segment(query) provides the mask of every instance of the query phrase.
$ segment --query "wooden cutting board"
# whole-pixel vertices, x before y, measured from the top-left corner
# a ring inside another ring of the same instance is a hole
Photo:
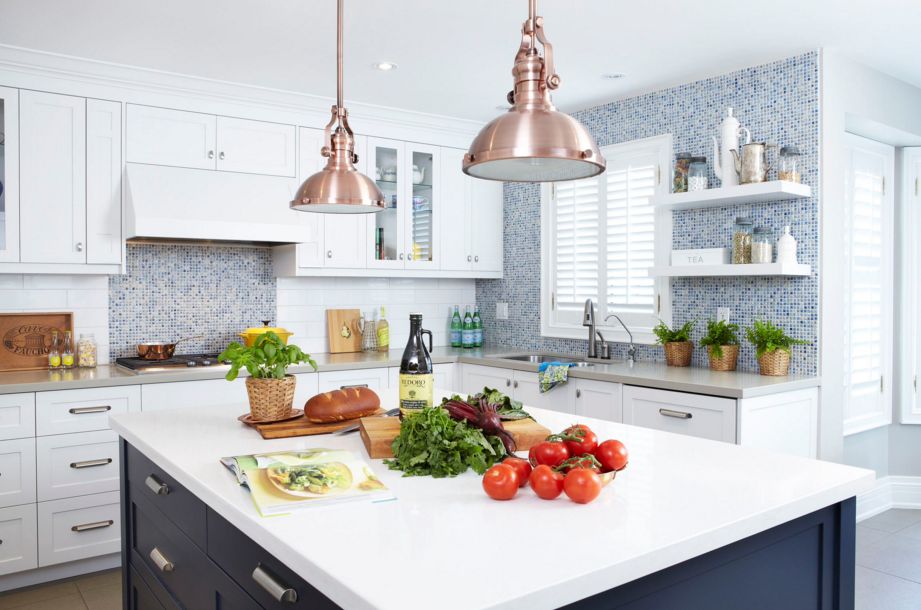
[[[361,351],[361,334],[358,327],[358,323],[361,313],[359,309],[327,309],[326,313],[330,353],[357,352]]]
[[[305,415],[295,419],[280,422],[263,424],[256,424],[252,426],[259,432],[264,439],[272,439],[325,434],[332,433],[357,423],[356,419],[339,422],[325,423],[316,423],[309,421]],[[377,413],[381,414],[386,411],[380,408]],[[368,417],[369,421],[376,418]]]
[[[60,344],[63,349],[64,331],[73,331],[73,316],[72,312],[38,313],[0,313],[0,371],[48,369],[48,354],[51,347],[53,330],[59,331]],[[72,337],[74,350],[76,348],[76,338]]]
[[[400,420],[396,417],[372,417],[361,419],[360,434],[370,458],[375,459],[393,457],[391,446],[393,441],[400,432]],[[517,451],[526,451],[552,434],[550,430],[531,419],[502,422],[505,429],[510,432],[516,443]]]

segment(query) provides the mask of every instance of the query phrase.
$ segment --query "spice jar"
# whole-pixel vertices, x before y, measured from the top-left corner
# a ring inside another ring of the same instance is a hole
[[[755,264],[767,264],[773,262],[772,233],[770,229],[766,227],[756,227],[753,232],[752,236],[751,253],[751,262]]]
[[[77,354],[78,366],[82,368],[95,368],[97,365],[97,347],[93,333],[81,333],[77,345]]]
[[[688,176],[690,164],[693,157],[689,152],[677,153],[676,157],[673,182],[673,193],[680,193],[688,191]]]
[[[736,217],[732,243],[732,264],[748,264],[752,262],[752,233],[753,223],[751,219],[746,217]]]
[[[797,183],[801,183],[800,158],[802,154],[797,146],[784,146],[780,149],[779,156],[778,180],[787,181]]]
[[[703,156],[692,157],[690,163],[688,173],[688,191],[690,192],[706,190],[708,186],[707,167],[707,159]]]

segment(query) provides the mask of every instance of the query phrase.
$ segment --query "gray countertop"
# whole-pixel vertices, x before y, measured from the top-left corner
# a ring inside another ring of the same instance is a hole
[[[819,386],[821,378],[795,376],[771,377],[745,372],[718,372],[696,367],[678,368],[655,362],[639,362],[631,366],[622,360],[596,364],[590,367],[573,368],[569,376],[647,387],[734,398],[748,398]],[[188,369],[146,374],[137,374],[112,364],[91,369],[74,369],[66,371],[29,371],[0,373],[0,394],[200,380],[222,378],[227,367]],[[431,355],[435,364],[459,362],[535,372],[537,364],[506,360],[497,356],[526,351],[502,346],[471,350],[443,347],[436,348]],[[399,366],[402,349],[388,352],[329,354],[313,354],[320,372]],[[294,373],[311,373],[310,366],[296,366],[289,370]]]

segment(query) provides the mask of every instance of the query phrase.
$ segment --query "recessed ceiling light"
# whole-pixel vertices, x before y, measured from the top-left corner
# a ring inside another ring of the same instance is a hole
[[[376,69],[382,71],[392,71],[398,67],[396,63],[385,61],[380,61],[382,62],[377,62],[371,65]]]
[[[623,73],[605,73],[601,75],[602,78],[612,80],[622,79],[627,75]]]

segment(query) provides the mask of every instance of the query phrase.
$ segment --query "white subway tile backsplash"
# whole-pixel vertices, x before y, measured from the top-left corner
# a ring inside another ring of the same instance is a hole
[[[11,289],[23,289],[23,275],[0,275],[0,290]]]
[[[23,288],[30,289],[83,289],[108,290],[108,276],[86,275],[27,275],[23,277]]]
[[[13,289],[0,291],[0,309],[7,311],[20,311],[24,310],[35,311],[59,311],[67,308],[67,295],[65,290],[37,290]]]
[[[108,288],[94,289],[89,290],[77,289],[72,289],[67,291],[67,306],[71,308],[81,307],[85,308],[100,307],[108,307]]]

